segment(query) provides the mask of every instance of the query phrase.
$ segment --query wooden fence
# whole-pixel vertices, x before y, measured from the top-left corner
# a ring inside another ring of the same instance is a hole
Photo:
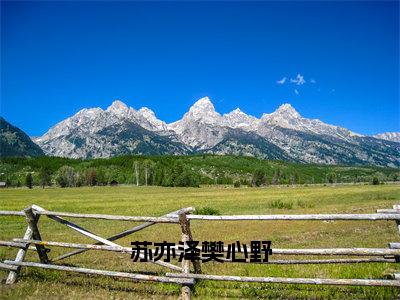
[[[98,214],[84,214],[48,211],[36,205],[32,205],[22,211],[0,211],[0,216],[16,216],[25,217],[27,222],[27,228],[22,239],[17,237],[11,241],[0,241],[0,246],[20,248],[14,260],[6,260],[0,263],[0,268],[10,271],[5,283],[13,284],[16,280],[21,267],[30,267],[131,279],[135,281],[148,281],[179,284],[181,288],[181,299],[190,299],[190,286],[194,285],[196,280],[230,281],[272,283],[332,285],[377,286],[400,287],[400,274],[393,274],[393,279],[338,279],[304,278],[258,277],[227,276],[207,274],[201,274],[201,261],[192,261],[194,273],[190,273],[190,260],[183,259],[180,266],[162,261],[150,260],[148,261],[173,271],[173,273],[166,272],[164,276],[155,276],[136,273],[120,272],[67,266],[53,263],[89,250],[110,251],[120,253],[132,254],[132,248],[119,245],[115,241],[158,223],[172,223],[179,224],[181,231],[181,238],[183,243],[193,240],[190,224],[190,220],[221,221],[234,221],[253,220],[268,221],[283,220],[287,221],[306,220],[355,220],[366,220],[373,221],[384,220],[395,221],[400,233],[400,206],[396,205],[391,209],[383,209],[371,214],[315,214],[293,215],[247,215],[225,216],[192,215],[194,208],[188,207],[170,213],[160,217],[134,216],[122,216]],[[359,258],[318,259],[298,260],[271,260],[266,264],[320,264],[400,262],[400,243],[389,243],[389,248],[338,248],[316,249],[272,249],[272,253],[276,255],[347,256],[361,256]],[[96,244],[71,243],[42,240],[38,225],[38,219],[43,215],[75,231],[96,241]],[[106,238],[97,235],[62,217],[139,222],[145,222],[140,225]],[[76,249],[50,260],[47,254],[50,246]],[[29,262],[23,261],[28,250],[37,251],[40,262]],[[139,258],[143,258],[143,254],[139,254]],[[227,262],[232,262],[228,259],[223,260]]]

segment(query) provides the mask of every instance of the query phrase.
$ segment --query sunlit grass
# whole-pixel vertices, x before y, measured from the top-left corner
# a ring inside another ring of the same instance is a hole
[[[197,207],[223,215],[233,214],[371,213],[380,208],[389,208],[400,200],[400,189],[397,185],[354,186],[241,188],[225,187],[182,188],[136,187],[127,186],[62,189],[56,188],[44,189],[6,189],[0,191],[0,210],[20,210],[34,203],[50,210],[72,212],[159,216],[183,207]],[[339,221],[333,222],[311,221],[274,221],[208,222],[196,220],[190,223],[195,240],[204,241],[220,240],[228,243],[238,240],[246,244],[253,240],[272,240],[272,248],[373,247],[387,247],[387,243],[400,240],[393,221]],[[134,283],[130,281],[29,268],[24,270],[18,282],[12,287],[0,285],[0,298],[24,298],[118,298],[122,299],[165,298],[175,299],[179,293],[179,286],[153,283]],[[398,290],[393,288],[371,287],[347,287],[237,283],[200,281],[193,292],[198,299],[233,298],[356,298],[396,298]],[[400,271],[396,264],[298,265],[287,266],[271,265],[205,263],[203,267],[204,273],[253,276],[311,277],[330,278],[384,278],[386,274]],[[132,264],[128,255],[91,251],[65,260],[63,263],[91,268],[130,271],[154,272],[160,274],[167,270],[145,263]],[[179,242],[181,229],[175,224],[158,224],[118,241],[122,245],[129,246],[131,241],[138,240]],[[92,241],[43,216],[39,224],[44,240],[92,243]],[[104,237],[109,236],[138,224],[133,222],[99,221],[87,219],[74,219],[76,223]],[[21,217],[0,217],[0,240],[7,240],[23,236],[26,225]],[[0,248],[0,260],[15,258],[16,249]],[[68,250],[53,247],[49,255],[54,257]],[[26,260],[38,261],[35,252],[29,252]],[[2,277],[6,277],[6,272],[0,272]],[[272,255],[271,259],[282,259]]]

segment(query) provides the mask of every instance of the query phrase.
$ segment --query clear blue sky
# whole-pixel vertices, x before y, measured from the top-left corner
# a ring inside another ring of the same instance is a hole
[[[85,107],[107,107],[113,99],[120,99],[134,108],[146,106],[154,110],[159,118],[169,122],[179,119],[196,99],[208,95],[213,101],[218,112],[225,113],[239,106],[245,112],[259,117],[263,112],[271,112],[282,103],[289,102],[305,117],[319,118],[325,122],[342,126],[363,134],[373,134],[385,131],[399,131],[399,2],[251,2],[155,3],[135,2],[7,2],[1,1],[1,115],[31,135],[41,135],[51,126]],[[297,74],[304,76],[304,81]]]

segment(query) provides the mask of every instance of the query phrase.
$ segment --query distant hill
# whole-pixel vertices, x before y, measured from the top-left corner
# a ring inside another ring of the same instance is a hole
[[[18,128],[7,122],[4,118],[0,117],[0,157],[9,157],[13,156],[18,157],[32,157],[43,156],[44,154],[43,150],[30,139],[30,137]]]

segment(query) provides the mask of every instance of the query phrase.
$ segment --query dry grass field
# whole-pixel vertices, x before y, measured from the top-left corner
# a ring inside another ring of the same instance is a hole
[[[86,213],[159,216],[180,208],[192,206],[198,208],[211,207],[223,214],[280,214],[325,213],[371,213],[380,208],[389,208],[400,201],[400,185],[357,185],[353,186],[326,186],[250,188],[214,187],[188,188],[139,187],[123,186],[116,187],[25,189],[4,189],[0,191],[0,210],[20,210],[31,204],[37,204],[49,210]],[[372,247],[387,247],[387,242],[400,241],[394,221],[257,221],[221,222],[191,221],[194,240],[205,241],[221,240],[227,243],[238,240],[246,244],[253,240],[272,240],[272,248]],[[24,268],[17,283],[12,286],[0,285],[0,298],[7,299],[35,298],[60,299],[147,299],[176,299],[179,294],[180,287],[172,284],[146,283],[31,268]],[[231,298],[283,298],[389,299],[397,297],[399,290],[394,288],[376,287],[344,287],[297,285],[237,283],[200,281],[192,292],[194,297],[200,299]],[[204,273],[251,276],[310,277],[331,278],[385,278],[386,274],[400,271],[396,264],[382,263],[327,265],[269,265],[214,263],[204,263]],[[66,259],[63,263],[74,266],[103,269],[161,274],[168,270],[146,263],[132,263],[129,255],[97,251],[91,251]],[[157,224],[118,241],[122,245],[129,246],[131,241],[162,241],[179,242],[181,229],[175,224]],[[43,216],[39,223],[43,240],[93,243],[89,239]],[[86,219],[75,219],[76,223],[104,237],[132,227],[138,223],[114,221],[102,221]],[[23,218],[11,217],[0,217],[0,240],[7,240],[23,236],[26,224]],[[0,260],[15,258],[16,249],[0,247]],[[69,250],[53,247],[49,254],[50,258]],[[38,261],[36,253],[31,251],[27,254],[27,260]],[[271,259],[281,259],[285,257],[272,255]],[[5,278],[6,272],[0,271],[1,278]]]

